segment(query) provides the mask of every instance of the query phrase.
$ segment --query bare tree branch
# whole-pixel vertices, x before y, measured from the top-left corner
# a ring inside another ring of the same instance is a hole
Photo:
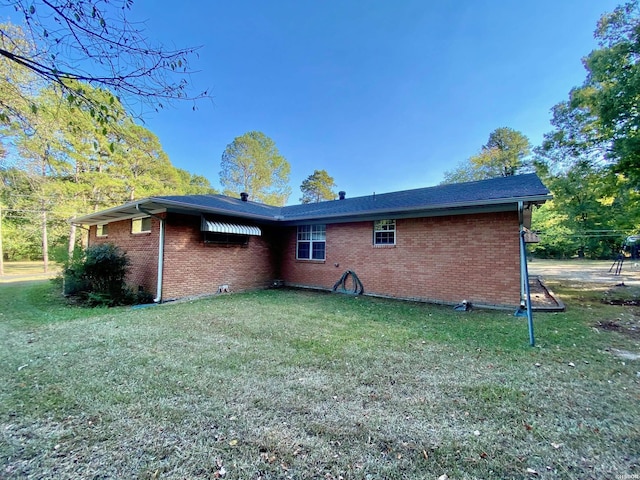
[[[95,87],[109,89],[130,111],[135,107],[159,109],[175,100],[195,100],[208,97],[208,92],[193,93],[189,91],[191,70],[189,62],[197,53],[198,47],[171,50],[151,44],[144,36],[143,24],[133,24],[127,17],[134,0],[0,0],[0,6],[11,7],[24,18],[24,30],[34,48],[26,52],[10,48],[0,48],[0,56],[29,70],[47,82],[56,83],[74,98],[84,98],[76,82],[87,83]],[[3,46],[12,40],[13,30],[0,28]]]

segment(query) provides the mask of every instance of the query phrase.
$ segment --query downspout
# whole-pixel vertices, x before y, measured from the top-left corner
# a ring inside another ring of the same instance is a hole
[[[138,204],[136,204],[136,210],[146,214],[159,220],[159,240],[158,251],[157,274],[157,283],[156,296],[152,301],[156,303],[160,303],[162,299],[163,270],[164,247],[165,231],[165,219],[148,211],[143,208]]]
[[[528,322],[529,338],[530,346],[535,346],[532,310],[528,272],[525,237],[524,216],[524,205],[522,201],[518,201],[519,227],[520,253],[521,279],[521,305],[520,310],[516,311],[516,316],[522,308],[522,302],[524,302],[526,309],[526,314]]]

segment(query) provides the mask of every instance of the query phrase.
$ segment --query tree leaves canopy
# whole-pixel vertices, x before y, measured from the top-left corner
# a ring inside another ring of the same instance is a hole
[[[334,189],[335,187],[335,183],[333,177],[329,176],[326,170],[314,170],[314,173],[302,182],[300,189],[303,194],[299,201],[304,204],[311,203],[315,203],[327,200],[334,200],[336,196]]]
[[[454,170],[445,172],[445,180],[441,183],[458,183],[468,181],[474,181],[504,176],[512,176],[525,166],[525,159],[530,153],[531,146],[527,137],[520,132],[508,127],[501,127],[490,133],[487,144],[483,146],[479,153],[471,157],[465,162],[460,163]]]
[[[226,195],[238,197],[241,192],[249,193],[250,199],[272,205],[281,206],[285,204],[291,192],[289,185],[290,165],[287,161],[279,152],[274,141],[261,132],[257,131],[250,131],[241,136],[234,139],[232,143],[228,144],[222,155],[220,177],[220,181]]]
[[[582,86],[571,91],[570,100],[572,108],[588,112],[592,117],[590,141],[606,145],[608,160],[614,163],[616,171],[623,173],[636,185],[640,185],[640,12],[637,0],[618,6],[613,12],[603,15],[598,23],[595,35],[600,47],[589,54],[583,62],[587,71],[587,78]]]
[[[146,106],[157,110],[173,100],[202,98],[207,92],[196,94],[189,93],[190,60],[198,50],[194,47],[172,50],[150,43],[139,23],[130,22],[128,16],[133,0],[85,0],[63,1],[41,0],[1,0],[0,5],[13,8],[23,21],[21,26],[31,48],[22,48],[20,36],[16,36],[15,27],[0,26],[0,57],[39,77],[45,84],[56,84],[65,91],[68,99],[74,102],[92,103],[92,99],[78,85],[85,83],[108,90],[116,96],[131,110],[137,105],[139,110]],[[101,119],[102,109],[98,108],[96,112]]]

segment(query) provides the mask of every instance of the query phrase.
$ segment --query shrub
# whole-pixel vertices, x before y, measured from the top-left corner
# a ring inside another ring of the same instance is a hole
[[[79,296],[89,305],[93,306],[102,305],[112,306],[135,303],[135,297],[126,287],[125,279],[130,262],[125,253],[118,247],[109,243],[90,246],[79,258],[71,259],[64,270],[65,294]]]

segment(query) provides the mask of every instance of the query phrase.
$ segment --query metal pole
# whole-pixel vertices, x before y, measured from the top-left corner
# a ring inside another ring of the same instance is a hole
[[[523,273],[525,286],[527,315],[530,345],[531,347],[535,346],[534,330],[533,321],[531,301],[527,262],[526,255],[525,232],[524,228],[522,226],[520,234],[520,243],[523,269]]]

